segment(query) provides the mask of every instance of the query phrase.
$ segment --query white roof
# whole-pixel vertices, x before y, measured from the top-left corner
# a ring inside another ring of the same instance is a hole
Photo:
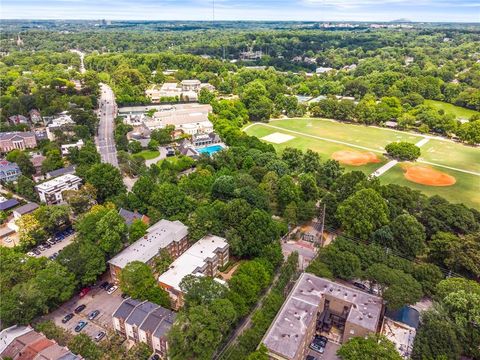
[[[201,83],[200,80],[194,79],[190,79],[186,80],[182,80],[181,83],[183,85],[199,85]]]
[[[38,190],[45,191],[47,191],[53,188],[64,184],[69,181],[81,181],[81,180],[78,176],[71,174],[66,174],[61,176],[60,176],[35,186]]]
[[[31,327],[14,325],[14,326],[7,328],[0,332],[0,354],[18,337],[23,335],[33,330]]]
[[[183,254],[172,263],[169,270],[159,276],[158,281],[179,291],[181,291],[180,287],[180,283],[185,276],[196,273],[197,269],[203,266],[208,258],[213,258],[216,254],[216,250],[225,248],[228,244],[226,239],[212,235],[207,235],[198,241],[193,245]]]
[[[129,262],[136,261],[147,262],[159,253],[159,251],[175,241],[179,241],[188,235],[188,228],[181,221],[171,221],[163,219],[147,229],[147,234],[128,247],[107,262],[120,268],[124,268]]]

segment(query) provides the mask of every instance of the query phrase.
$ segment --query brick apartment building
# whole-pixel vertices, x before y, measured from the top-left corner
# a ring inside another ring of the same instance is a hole
[[[112,280],[115,282],[119,282],[119,273],[129,262],[136,261],[140,261],[152,266],[155,259],[164,248],[175,259],[179,256],[184,253],[188,246],[188,229],[184,224],[179,221],[170,221],[163,219],[147,229],[147,233],[141,238],[108,261]]]

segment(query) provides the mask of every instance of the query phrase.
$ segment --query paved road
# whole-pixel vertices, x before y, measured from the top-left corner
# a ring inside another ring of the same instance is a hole
[[[84,53],[78,50],[74,49],[71,50],[71,52],[76,54],[79,55],[81,63],[80,66],[80,72],[81,74],[85,73],[86,70],[84,64]]]
[[[115,125],[114,121],[117,109],[114,93],[110,87],[104,84],[101,84],[101,94],[99,108],[99,114],[100,121],[99,123],[98,134],[96,138],[96,145],[101,157],[102,162],[109,163],[118,168],[119,167],[117,157],[117,153],[113,134]]]
[[[51,248],[47,249],[45,249],[42,253],[41,251],[41,255],[35,255],[35,257],[48,257],[54,254],[55,253],[57,253],[71,243],[74,239],[76,235],[75,233],[66,238],[60,242],[56,243],[56,244],[51,246]]]

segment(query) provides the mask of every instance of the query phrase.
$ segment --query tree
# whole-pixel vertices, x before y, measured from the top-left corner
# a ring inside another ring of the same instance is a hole
[[[101,349],[97,346],[89,336],[84,333],[75,336],[68,342],[68,346],[71,351],[76,354],[79,354],[86,359],[99,360],[102,358],[102,353]]]
[[[385,146],[385,150],[387,151],[388,155],[394,158],[399,160],[403,160],[414,161],[420,156],[421,152],[419,147],[411,143],[405,142],[394,142]]]
[[[94,165],[86,172],[86,181],[95,187],[97,194],[97,201],[101,203],[110,198],[121,194],[125,192],[125,187],[120,171],[110,164],[104,163]]]
[[[42,162],[42,173],[47,173],[47,172],[61,168],[64,166],[64,163],[60,150],[56,149],[51,149],[53,150],[48,151],[46,155],[46,159]]]
[[[414,267],[413,277],[421,284],[423,293],[428,296],[431,296],[435,294],[437,284],[443,279],[443,275],[440,269],[434,264],[425,263],[423,264],[419,264]]]
[[[180,288],[184,294],[185,306],[190,307],[200,305],[211,304],[214,300],[223,298],[226,296],[228,289],[224,286],[210,277],[200,277],[192,275],[188,275],[183,278],[180,284]]]
[[[331,271],[335,277],[338,277],[343,279],[348,280],[355,278],[359,274],[361,265],[360,260],[356,255],[350,252],[346,251],[340,251],[334,248],[329,246],[324,249],[320,252],[320,258],[321,262],[325,263]]]
[[[165,128],[161,129],[156,129],[152,131],[151,136],[150,134],[151,138],[152,139],[156,141],[161,145],[167,144],[172,142],[173,138],[173,131],[175,130],[175,126],[167,125]]]
[[[129,142],[128,146],[128,150],[132,153],[139,153],[141,150],[142,152],[142,146],[140,142],[136,140],[133,140]]]
[[[65,247],[59,255],[57,261],[64,266],[75,275],[77,280],[82,286],[92,284],[97,280],[98,275],[102,274],[106,269],[105,255],[97,246],[87,241],[75,241]]]
[[[171,264],[174,260],[172,256],[170,254],[167,249],[163,248],[165,249],[160,250],[160,251],[159,255],[155,257],[154,262],[154,270],[156,274],[161,274],[168,270]]]
[[[380,360],[401,360],[402,358],[392,342],[383,336],[379,335],[371,335],[366,338],[358,337],[353,337],[343,344],[337,352],[337,355],[343,360],[361,360],[365,359]]]
[[[248,110],[250,120],[255,121],[267,121],[269,118],[273,110],[273,102],[267,96],[267,91],[264,84],[258,79],[247,84],[244,88],[242,92],[240,97],[242,101],[245,105]]]
[[[146,234],[146,230],[148,229],[148,224],[147,224],[140,219],[135,219],[129,227],[128,232],[128,234],[129,242],[132,243],[136,241]]]
[[[279,179],[277,187],[277,197],[279,208],[279,210],[283,211],[287,205],[293,202],[296,203],[299,199],[299,193],[298,188],[293,179],[290,175],[284,175]]]
[[[438,283],[435,290],[437,300],[441,301],[449,294],[453,292],[457,292],[461,290],[467,293],[472,293],[480,295],[480,284],[472,280],[464,279],[466,278],[460,278],[452,277],[443,280]]]
[[[68,271],[68,269],[56,262],[48,262],[45,268],[39,271],[34,279],[35,284],[43,293],[46,304],[50,309],[60,305],[72,297],[76,287],[76,280],[74,274]]]
[[[150,200],[150,204],[159,210],[163,216],[168,217],[186,215],[191,206],[191,203],[189,199],[181,189],[176,185],[169,183],[163,183],[154,190],[151,195]]]
[[[89,210],[96,202],[96,189],[91,184],[87,183],[78,190],[67,190],[62,193],[63,198],[68,205],[72,208],[74,214],[79,215]]]
[[[36,171],[29,157],[23,152],[19,152],[14,161],[16,162],[20,169],[22,174],[27,177],[30,177],[35,174]]]
[[[206,88],[202,88],[199,93],[198,100],[199,103],[202,104],[210,104],[215,98],[215,94],[211,92]]]
[[[445,359],[454,360],[459,359],[462,351],[461,346],[455,331],[455,325],[443,314],[435,309],[423,312],[421,325],[418,330],[414,342],[412,357],[413,360],[433,359]]]
[[[151,139],[148,143],[148,149],[151,151],[158,151],[158,149],[160,145],[158,141],[154,139]]]
[[[29,178],[23,175],[20,175],[17,180],[16,192],[20,195],[31,201],[38,201],[38,196],[35,190],[35,183]]]
[[[385,226],[378,230],[373,234],[373,238],[377,240],[381,245],[390,247],[398,252],[402,255],[411,258],[421,254],[425,248],[425,241],[426,235],[424,226],[412,216],[407,214],[403,214],[395,218],[390,224]],[[381,235],[386,233],[387,231],[386,237]]]
[[[19,235],[20,245],[25,248],[30,248],[34,246],[38,243],[46,239],[46,233],[42,228],[40,223],[34,215],[35,214],[25,214],[15,222],[19,229]]]
[[[359,240],[367,240],[372,232],[378,229],[382,226],[388,224],[388,208],[384,199],[373,189],[362,189],[351,196],[340,205],[337,210],[337,218],[339,219],[346,234]]]
[[[70,208],[65,205],[43,205],[36,209],[33,214],[38,221],[42,229],[43,229],[50,234],[53,234],[63,227],[70,225]]]
[[[142,300],[147,300],[167,308],[170,308],[170,300],[167,292],[159,287],[155,279],[149,266],[141,261],[134,261],[127,264],[122,270],[120,274],[120,287],[123,293],[125,293],[135,299]]]

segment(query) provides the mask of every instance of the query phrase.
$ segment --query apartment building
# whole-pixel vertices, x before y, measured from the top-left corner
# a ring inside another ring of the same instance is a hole
[[[147,229],[147,233],[141,238],[108,261],[111,277],[114,282],[118,282],[120,271],[129,263],[133,261],[140,261],[152,266],[155,259],[164,248],[174,259],[181,255],[188,247],[188,229],[184,224],[179,221],[171,221],[163,219]]]
[[[215,277],[218,272],[218,268],[223,266],[229,262],[229,246],[226,239],[212,235],[207,235],[194,244],[182,255],[171,264],[169,270],[159,276],[158,281],[159,285],[169,293],[172,303],[172,308],[179,309],[183,304],[183,295],[180,286],[181,282],[185,276],[190,275]]]
[[[15,149],[24,150],[30,148],[35,148],[37,145],[36,137],[34,132],[5,132],[0,134],[0,152],[5,153]]]
[[[43,183],[36,185],[35,188],[39,196],[40,201],[50,205],[53,204],[57,204],[63,202],[63,198],[62,193],[67,190],[78,190],[82,184],[82,180],[78,176],[71,174],[66,174],[61,176],[57,177]]]
[[[119,334],[136,343],[142,342],[146,344],[157,354],[163,358],[167,358],[168,344],[166,335],[175,321],[176,314],[169,310],[147,301],[142,302],[134,299],[127,299],[116,310],[113,315],[113,322],[114,330]]]
[[[269,358],[277,360],[303,360],[308,353],[309,345],[315,335],[323,335],[339,345],[354,337],[363,337],[369,334],[378,332],[383,308],[383,300],[379,297],[367,293],[308,273],[303,273],[300,277],[262,340],[268,351]]]

